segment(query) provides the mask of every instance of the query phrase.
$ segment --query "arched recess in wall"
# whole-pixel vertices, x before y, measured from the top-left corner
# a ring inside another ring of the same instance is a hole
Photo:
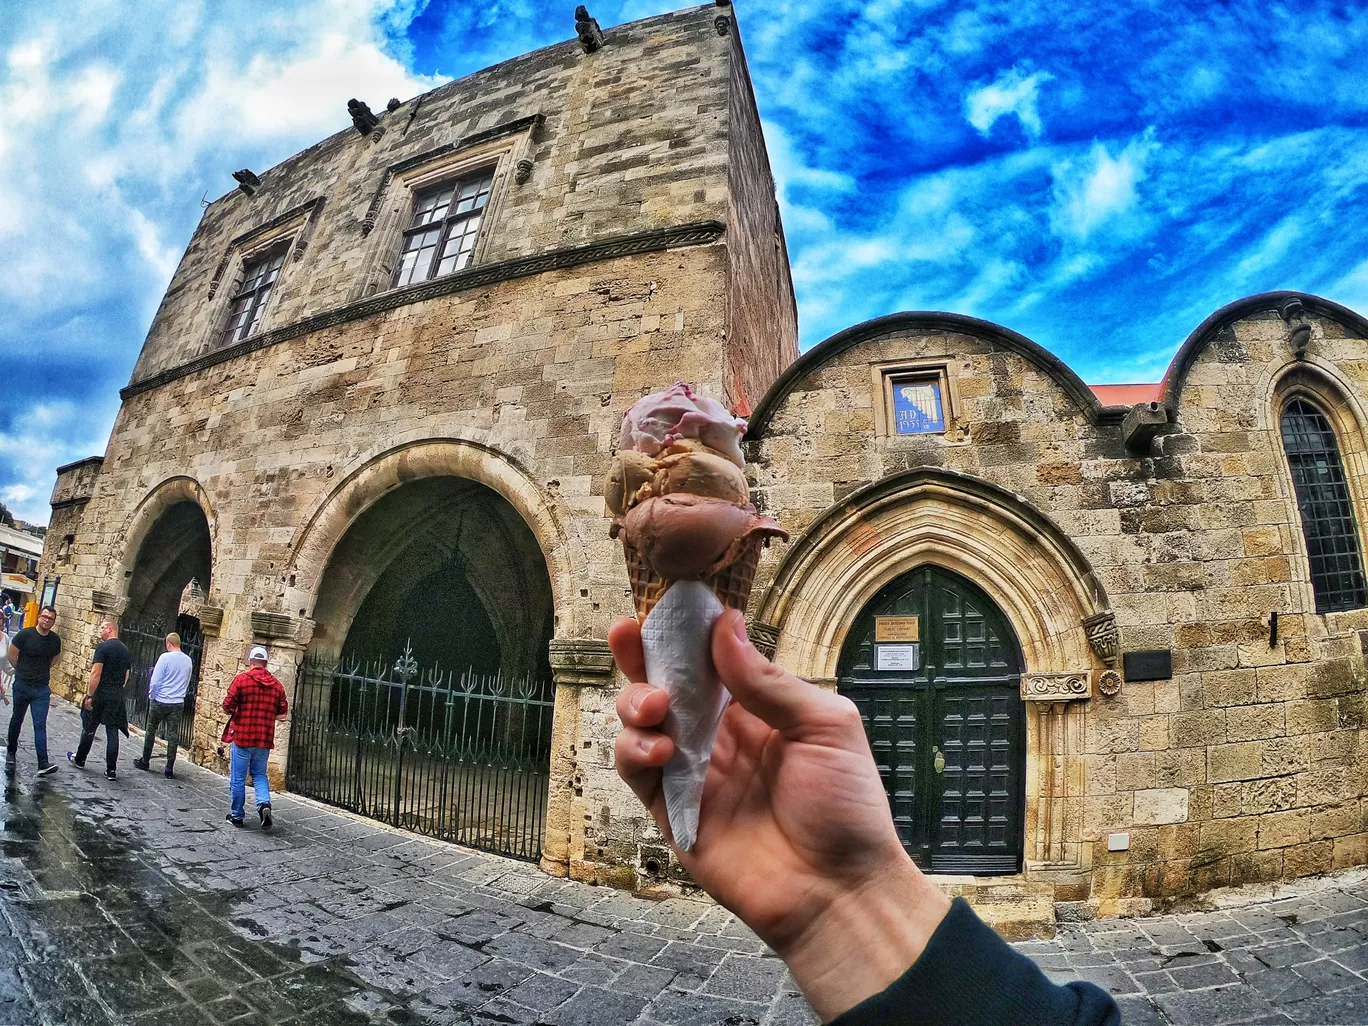
[[[1258,426],[1265,432],[1273,453],[1279,492],[1285,503],[1295,528],[1290,539],[1296,554],[1289,572],[1299,593],[1301,607],[1309,612],[1318,608],[1310,573],[1310,562],[1304,532],[1303,512],[1299,506],[1281,431],[1281,418],[1289,402],[1301,397],[1325,415],[1334,433],[1355,515],[1360,565],[1368,548],[1368,453],[1368,434],[1364,433],[1368,418],[1353,385],[1333,363],[1310,356],[1270,369],[1263,379],[1262,400],[1258,409]]]
[[[509,648],[523,645],[528,631],[539,636],[576,636],[574,584],[587,573],[587,562],[553,501],[509,455],[475,441],[447,438],[416,441],[369,457],[332,490],[297,536],[286,578],[286,611],[314,618],[314,651],[338,655],[349,647],[383,647],[405,630],[401,607],[423,593],[423,582],[447,569],[444,598],[473,618],[487,617],[486,635],[494,637],[482,659],[498,662],[500,649],[504,667],[515,672],[536,669],[510,657]]]
[[[176,476],[159,483],[135,509],[115,550],[121,554],[114,589],[126,598],[122,617],[129,622],[148,622],[155,620],[169,626],[175,622],[182,591],[193,578],[207,595],[212,582],[213,560],[217,530],[213,509],[201,484],[189,476]]]
[[[775,660],[796,673],[813,678],[834,679],[844,638],[861,610],[888,582],[922,565],[933,564],[959,573],[982,588],[1001,608],[1018,634],[1028,673],[1067,673],[1097,667],[1082,620],[1110,610],[1105,590],[1081,551],[1049,518],[1013,494],[980,479],[937,470],[921,469],[890,476],[857,492],[829,510],[789,548],[765,597],[757,619],[780,628]]]

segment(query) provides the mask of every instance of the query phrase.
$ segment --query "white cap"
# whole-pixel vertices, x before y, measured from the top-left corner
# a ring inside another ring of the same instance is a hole
[[[263,662],[268,662],[268,652],[264,647],[258,646],[254,646],[250,651],[248,658],[249,663],[258,661]]]

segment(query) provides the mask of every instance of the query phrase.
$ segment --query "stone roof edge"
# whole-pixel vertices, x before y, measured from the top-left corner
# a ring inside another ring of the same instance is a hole
[[[626,256],[715,243],[725,235],[725,225],[711,220],[608,237],[599,241],[480,266],[413,285],[397,287],[257,335],[133,382],[119,392],[122,401],[211,367],[269,347],[273,345],[343,323],[456,292],[541,273]]]
[[[1023,357],[1054,379],[1074,401],[1091,423],[1120,423],[1127,407],[1104,407],[1079,376],[1058,357],[1027,337],[995,323],[966,315],[946,312],[905,311],[867,320],[836,333],[805,352],[777,378],[755,409],[749,421],[747,440],[756,440],[762,437],[770,419],[779,405],[804,377],[830,359],[866,341],[901,329],[914,328],[947,330],[970,335],[1001,346]]]
[[[1344,306],[1317,295],[1293,290],[1280,290],[1248,296],[1230,303],[1214,312],[1189,334],[1173,357],[1162,379],[1159,400],[1167,411],[1171,422],[1176,419],[1178,405],[1187,375],[1192,365],[1217,334],[1231,323],[1259,312],[1278,312],[1282,304],[1291,299],[1299,299],[1307,311],[1336,321],[1358,333],[1361,338],[1368,339],[1368,318]]]
[[[505,59],[442,83],[403,100],[400,109],[414,102],[423,103],[446,91],[452,91],[462,83],[494,71],[505,65],[510,65],[556,49],[580,45],[573,34],[566,38]],[[263,182],[270,173],[278,175],[304,157],[320,152],[330,144],[343,141],[356,134],[356,129],[349,124],[258,172]],[[710,3],[697,3],[675,10],[628,21],[604,30],[606,35],[613,31],[697,12],[714,5]],[[207,207],[212,207],[235,195],[238,190],[235,186],[210,202]],[[381,109],[378,113],[383,126],[386,116],[394,112]],[[573,26],[573,18],[567,18],[568,23]],[[339,114],[339,121],[343,120],[345,114]]]

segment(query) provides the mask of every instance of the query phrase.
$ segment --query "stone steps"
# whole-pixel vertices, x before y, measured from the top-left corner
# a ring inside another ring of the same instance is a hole
[[[979,878],[964,876],[931,875],[927,878],[948,897],[965,897],[979,916],[1008,941],[1054,938],[1056,930],[1053,885],[1046,883],[1032,883],[1021,877]]]

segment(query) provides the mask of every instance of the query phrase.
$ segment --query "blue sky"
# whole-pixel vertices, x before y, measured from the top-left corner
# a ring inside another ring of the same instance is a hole
[[[1359,56],[1368,40],[1368,15],[1334,3],[1203,2],[1048,4],[1031,0],[740,0],[737,11],[780,191],[805,347],[854,322],[902,309],[954,310],[997,321],[1040,341],[1091,382],[1157,380],[1182,339],[1211,311],[1243,295],[1282,287],[1313,291],[1368,313],[1368,256],[1360,223],[1368,194],[1368,75]],[[227,192],[233,167],[264,168],[347,124],[344,101],[356,94],[375,107],[573,34],[573,3],[538,0],[350,0],[34,3],[0,1],[0,268],[0,498],[23,519],[44,523],[56,465],[102,451],[125,384],[160,296],[200,216],[200,199]],[[604,27],[680,7],[656,0],[619,0],[588,5]]]

